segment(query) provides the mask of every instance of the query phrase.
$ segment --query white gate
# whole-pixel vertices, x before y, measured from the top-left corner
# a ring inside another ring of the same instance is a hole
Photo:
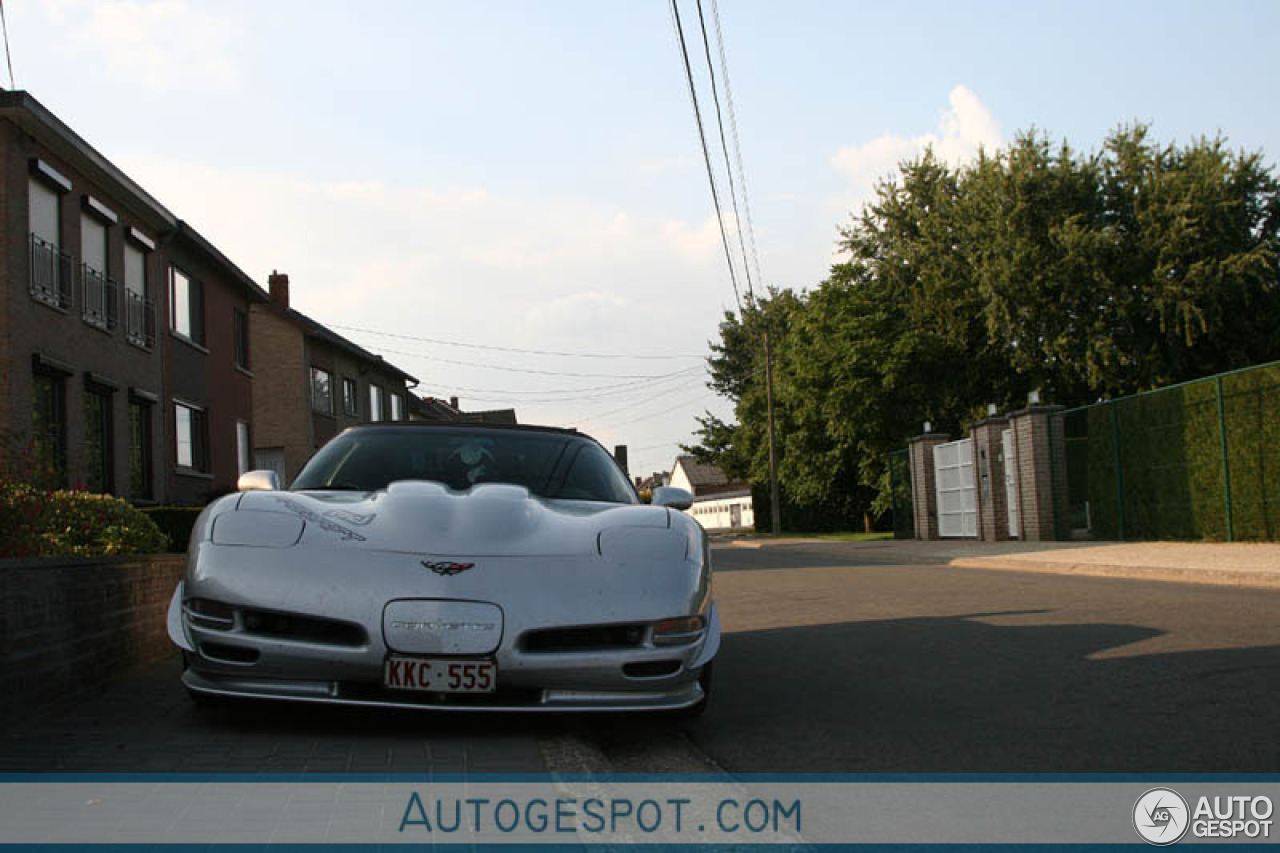
[[[1014,448],[1012,430],[1004,430],[1002,434],[1004,474],[1006,489],[1008,532],[1012,538],[1020,538],[1020,524],[1017,479],[1017,472],[1018,468]]]
[[[977,511],[971,438],[935,446],[934,451],[939,533],[943,537],[977,537]]]

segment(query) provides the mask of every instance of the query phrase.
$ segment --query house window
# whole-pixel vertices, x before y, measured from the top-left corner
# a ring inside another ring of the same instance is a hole
[[[204,336],[202,288],[200,283],[175,267],[170,270],[170,291],[171,329],[176,333],[198,344],[203,344]]]
[[[345,378],[342,380],[343,392],[343,409],[345,414],[352,417],[358,417],[358,397],[357,384],[355,379]]]
[[[33,378],[32,436],[36,480],[52,485],[65,483],[66,457],[66,436],[65,379],[60,375],[48,373],[36,373]]]
[[[251,470],[251,453],[250,430],[249,423],[242,421],[237,421],[236,428],[237,466],[239,476]]]
[[[139,400],[129,400],[129,495],[136,499],[152,499],[152,413],[150,404]]]
[[[329,371],[313,366],[311,370],[312,408],[314,412],[325,414],[333,414],[332,376]]]
[[[233,309],[233,332],[235,365],[245,370],[249,370],[249,344],[248,315],[240,309]]]
[[[109,277],[108,264],[108,228],[106,223],[93,213],[87,211],[81,214],[81,307],[84,320],[103,329],[114,330],[116,319],[115,293],[116,285]]]
[[[200,408],[175,401],[175,408],[176,464],[180,467],[205,472],[209,470],[207,435],[207,413]]]
[[[369,421],[380,421],[384,419],[383,408],[383,399],[384,393],[381,387],[370,383],[369,389],[370,395],[370,404]]]
[[[66,309],[71,303],[71,267],[69,257],[61,251],[61,193],[48,182],[32,177],[29,181],[29,215],[31,264],[30,271],[30,293],[42,302]]]
[[[126,241],[124,248],[125,318],[125,332],[127,340],[139,346],[149,348],[154,345],[155,331],[154,305],[148,297],[148,287],[146,273],[146,255],[142,249],[133,243]]]
[[[45,181],[32,177],[29,181],[29,222],[31,234],[56,249],[60,247],[60,208],[61,194]]]
[[[393,421],[399,421],[403,420],[403,396],[394,392],[389,395],[390,405],[390,419]]]
[[[86,485],[89,491],[100,493],[108,493],[114,490],[112,395],[95,387],[87,387],[84,394]]]

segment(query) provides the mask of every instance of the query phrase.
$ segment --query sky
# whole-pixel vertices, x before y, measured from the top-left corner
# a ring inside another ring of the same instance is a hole
[[[423,395],[460,397],[464,409],[515,407],[521,422],[576,426],[608,445],[628,444],[633,475],[668,469],[704,410],[731,418],[731,406],[705,387],[704,360],[720,320],[735,304],[669,5],[659,0],[505,2],[328,2],[324,0],[12,0],[5,4],[16,87],[28,90],[174,212],[202,232],[263,286],[272,269],[290,274],[293,305],[417,376]],[[718,6],[749,205],[761,284],[804,289],[820,284],[836,256],[837,229],[869,198],[876,181],[929,145],[956,165],[1032,126],[1088,150],[1121,123],[1149,122],[1158,140],[1182,142],[1215,133],[1275,164],[1280,137],[1272,58],[1280,28],[1280,2],[768,2],[721,0]],[[695,0],[678,0],[734,248],[740,227],[729,207]],[[720,75],[711,0],[703,0],[713,59]]]

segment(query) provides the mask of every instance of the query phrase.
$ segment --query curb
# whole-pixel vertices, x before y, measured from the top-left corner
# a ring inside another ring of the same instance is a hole
[[[1280,590],[1280,571],[1273,572],[1221,569],[1152,567],[1062,562],[1033,561],[995,557],[985,558],[954,558],[947,564],[954,568],[981,569],[1059,574],[1195,584]]]

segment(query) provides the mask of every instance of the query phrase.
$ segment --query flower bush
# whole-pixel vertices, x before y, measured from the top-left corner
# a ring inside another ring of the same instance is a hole
[[[125,501],[113,496],[80,491],[41,489],[25,483],[0,481],[0,557],[41,557],[66,556],[87,557],[124,554],[158,553],[167,550],[169,540],[148,517]]]

